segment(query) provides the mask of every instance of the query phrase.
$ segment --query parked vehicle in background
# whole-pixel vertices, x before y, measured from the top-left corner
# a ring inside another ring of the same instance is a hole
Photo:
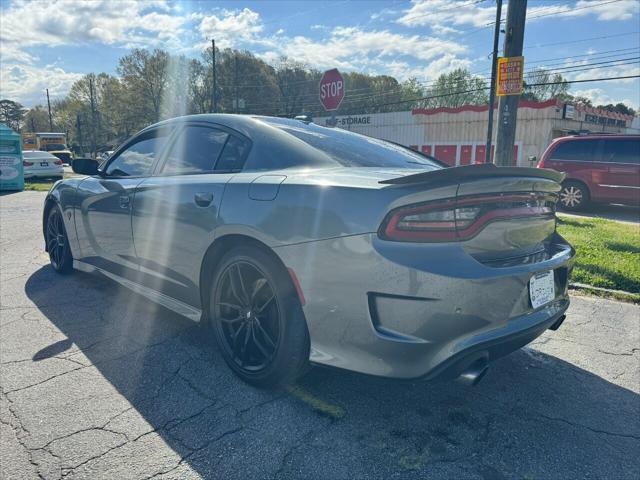
[[[483,376],[489,362],[523,346],[547,330],[559,328],[569,303],[567,288],[575,250],[556,232],[555,208],[562,175],[550,170],[479,165],[447,168],[409,149],[347,131],[283,118],[212,114],[181,117],[154,125],[131,138],[100,166],[94,160],[76,159],[72,169],[85,176],[66,179],[52,188],[44,203],[43,232],[53,268],[61,274],[75,269],[98,272],[187,317],[211,325],[222,354],[232,370],[247,382],[267,386],[291,382],[304,372],[309,361],[387,377],[436,379],[462,378],[473,385]]]
[[[66,164],[70,165],[73,158],[73,154],[66,145],[66,136],[64,133],[44,132],[28,132],[23,134],[22,133],[23,151],[44,151],[56,156]]]
[[[60,150],[58,151],[52,151],[48,152],[60,159],[63,163],[70,166],[73,160],[73,155],[71,151],[69,150]]]
[[[63,161],[57,157],[48,152],[40,151],[27,151],[23,153],[24,178],[55,178],[62,179],[64,174]]]
[[[114,151],[113,150],[109,150],[102,153],[99,158],[100,158],[101,161],[105,161],[112,155]]]
[[[553,141],[545,151],[538,165],[539,168],[549,168],[565,173],[566,177],[562,184],[558,206],[566,210],[579,210],[585,208],[590,202],[613,203],[632,205],[640,205],[640,135],[587,135],[579,136],[562,137]]]

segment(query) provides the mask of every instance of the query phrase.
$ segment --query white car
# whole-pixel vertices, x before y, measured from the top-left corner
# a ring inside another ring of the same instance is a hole
[[[23,156],[24,178],[43,178],[54,177],[62,179],[64,174],[63,161],[57,157],[47,152],[41,151],[24,151]]]

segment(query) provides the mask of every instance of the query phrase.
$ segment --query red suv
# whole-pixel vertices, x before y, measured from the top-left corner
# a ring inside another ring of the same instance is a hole
[[[554,140],[544,152],[537,168],[550,168],[566,174],[560,195],[559,206],[566,210],[578,210],[583,208],[590,202],[619,203],[631,205],[640,205],[640,135],[590,135],[562,137]]]

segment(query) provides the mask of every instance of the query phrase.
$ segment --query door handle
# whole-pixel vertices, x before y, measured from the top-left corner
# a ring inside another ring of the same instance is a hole
[[[125,209],[129,209],[130,203],[130,199],[128,195],[122,195],[119,197],[120,207],[120,208]]]
[[[209,192],[197,192],[194,196],[194,201],[197,206],[202,207],[206,207],[210,206],[212,202],[214,197],[213,193]]]

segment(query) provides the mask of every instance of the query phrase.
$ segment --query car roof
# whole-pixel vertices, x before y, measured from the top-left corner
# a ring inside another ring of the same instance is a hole
[[[608,134],[604,133],[602,134],[574,135],[559,137],[553,140],[556,141],[577,141],[589,139],[617,139],[621,138],[626,139],[636,139],[640,140],[640,135],[632,134]]]
[[[317,127],[319,125],[300,120],[291,119],[282,117],[238,114],[200,114],[188,115],[165,120],[150,126],[142,130],[142,132],[159,127],[173,125],[177,125],[188,122],[197,122],[212,123],[221,125],[237,131],[255,142],[255,137],[260,136],[261,133],[266,134],[273,131],[275,121],[276,123],[293,125],[302,128],[313,126]]]

